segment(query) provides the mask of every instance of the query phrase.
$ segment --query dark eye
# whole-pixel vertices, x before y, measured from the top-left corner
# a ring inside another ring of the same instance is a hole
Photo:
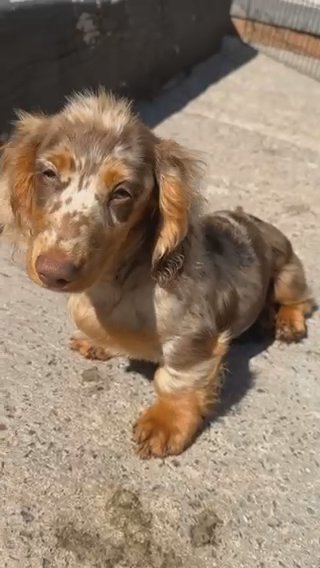
[[[53,179],[57,177],[57,172],[52,168],[46,168],[41,172],[43,177],[50,179]]]
[[[131,193],[129,189],[123,186],[120,186],[114,190],[111,197],[112,201],[114,199],[116,200],[123,201],[131,199],[132,197]]]

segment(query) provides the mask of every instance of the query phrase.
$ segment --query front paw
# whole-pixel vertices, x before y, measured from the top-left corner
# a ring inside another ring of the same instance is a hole
[[[307,328],[304,315],[301,311],[294,306],[281,306],[277,315],[276,322],[276,338],[280,341],[287,343],[299,342],[307,336]]]
[[[198,412],[192,406],[188,409],[184,408],[180,409],[179,406],[166,399],[160,400],[153,405],[146,409],[137,421],[134,427],[133,434],[133,438],[136,444],[136,449],[137,453],[140,457],[145,459],[153,457],[162,458],[171,455],[177,455],[183,452],[192,442],[198,429],[201,419]]]
[[[112,355],[104,348],[93,344],[90,340],[84,337],[77,337],[75,336],[70,339],[69,345],[72,351],[76,351],[80,353],[84,358],[92,360],[96,360],[105,361],[111,358]]]

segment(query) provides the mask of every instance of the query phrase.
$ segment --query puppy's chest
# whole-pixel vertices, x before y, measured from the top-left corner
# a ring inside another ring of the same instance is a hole
[[[110,334],[112,330],[127,332],[136,332],[142,330],[152,332],[156,329],[155,318],[155,314],[153,302],[153,290],[151,282],[144,282],[138,286],[134,286],[124,289],[116,284],[105,284],[96,292],[90,297],[86,294],[77,295],[70,298],[69,306],[72,317],[79,328],[85,333],[91,336],[96,335],[100,335],[103,331]]]
[[[98,297],[90,298],[86,295],[71,298],[70,305],[71,314],[78,328],[95,342],[104,345],[111,353],[125,355],[137,359],[143,359],[157,362],[161,361],[161,344],[157,329],[153,301],[153,289],[149,283],[142,284],[138,287],[127,290],[121,290],[116,286],[109,285],[104,287],[102,295],[100,289]]]
[[[126,290],[122,290],[117,287],[110,287],[103,302],[100,307],[104,321],[108,326],[123,327],[129,330],[135,331],[145,329],[151,330],[155,329],[155,314],[153,300],[153,289],[151,283],[145,283],[132,289]]]

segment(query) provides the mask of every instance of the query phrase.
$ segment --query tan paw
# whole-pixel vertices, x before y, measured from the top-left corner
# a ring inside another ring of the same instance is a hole
[[[154,457],[163,458],[169,455],[177,455],[183,452],[192,442],[198,429],[201,419],[198,412],[193,408],[190,407],[186,413],[186,408],[183,404],[181,412],[178,406],[166,400],[160,400],[146,410],[140,417],[134,427],[133,438],[137,445],[136,452],[142,458],[149,458]]]
[[[111,358],[110,353],[105,349],[99,346],[94,345],[90,340],[84,337],[72,337],[69,344],[71,350],[79,352],[84,358],[92,360],[96,360],[105,361]]]
[[[307,336],[307,328],[304,315],[300,307],[298,306],[281,306],[276,317],[276,338],[281,341],[288,343],[298,342]]]

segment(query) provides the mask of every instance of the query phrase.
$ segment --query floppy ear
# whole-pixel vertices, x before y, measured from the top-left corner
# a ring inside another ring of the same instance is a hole
[[[0,148],[0,235],[5,229],[5,228],[11,224],[13,220],[13,215],[12,210],[10,204],[10,199],[8,182],[4,173],[2,165],[3,161],[4,153],[6,147],[4,143]]]
[[[0,225],[6,227],[14,224],[21,232],[24,226],[28,224],[28,218],[31,213],[34,190],[34,169],[37,149],[44,135],[47,122],[46,118],[42,116],[32,115],[22,113],[19,117],[12,135],[9,140],[2,148],[0,163]]]
[[[153,254],[153,271],[158,280],[171,280],[182,267],[183,261],[183,253],[181,245],[187,235],[190,223],[191,216],[195,211],[196,205],[195,198],[199,173],[199,162],[184,148],[172,140],[159,140],[155,147],[156,156],[155,175],[157,181],[159,193],[158,198],[159,222]]]

